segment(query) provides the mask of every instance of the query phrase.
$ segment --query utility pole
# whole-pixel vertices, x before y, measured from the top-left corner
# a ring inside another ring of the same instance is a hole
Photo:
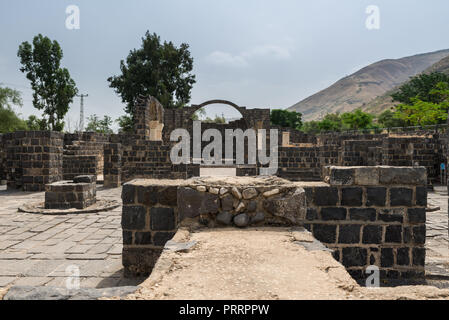
[[[76,95],[81,98],[80,101],[80,120],[79,129],[81,133],[84,129],[84,98],[89,96],[87,95],[89,94],[83,94],[79,95]]]

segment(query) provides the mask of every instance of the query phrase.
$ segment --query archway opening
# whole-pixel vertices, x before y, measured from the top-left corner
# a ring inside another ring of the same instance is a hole
[[[231,152],[226,148],[226,144],[229,144],[229,139],[226,138],[230,131],[234,132],[239,129],[245,132],[248,128],[247,120],[241,112],[242,109],[232,103],[222,103],[213,101],[196,106],[197,110],[191,115],[192,129],[193,131],[193,121],[201,121],[201,138],[208,137],[201,141],[201,155],[200,176],[234,176],[239,175],[240,169],[248,164],[247,160],[248,149],[252,143],[247,137],[243,138],[243,156],[238,156],[239,148],[242,144],[238,138],[232,138]],[[209,162],[204,152],[211,143],[215,141],[215,137],[209,137],[210,129],[216,134],[219,134],[221,141],[220,151],[216,158],[216,149],[211,150],[209,158],[220,159],[220,161]],[[192,159],[198,163],[199,159],[195,158],[195,154],[192,154]],[[192,152],[194,147],[194,142],[192,142]],[[243,164],[239,159],[244,159]]]

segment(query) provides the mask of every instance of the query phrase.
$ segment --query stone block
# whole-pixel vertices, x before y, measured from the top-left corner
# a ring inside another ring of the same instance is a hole
[[[76,183],[92,183],[96,182],[96,176],[92,175],[81,175],[73,178],[73,182]]]
[[[348,267],[363,266],[367,265],[367,249],[358,247],[346,247],[342,249],[342,262],[345,267]]]
[[[367,187],[366,190],[366,206],[370,206],[369,207],[373,206],[380,207],[384,207],[386,204],[386,188],[382,187]]]
[[[413,265],[416,266],[424,267],[425,265],[426,248],[413,248],[412,251],[413,261]]]
[[[370,208],[350,208],[349,210],[350,220],[353,221],[376,221],[376,209]]]
[[[388,243],[401,243],[402,241],[402,226],[400,225],[389,225],[391,226],[387,226],[385,232],[385,242]]]
[[[176,225],[175,213],[173,208],[152,207],[150,210],[150,222],[151,230],[156,231],[170,231],[175,229]]]
[[[371,225],[366,225],[368,226],[364,226],[363,230],[362,243],[367,244],[381,244],[382,240],[382,228],[381,226]]]
[[[313,193],[313,203],[317,206],[334,206],[338,204],[338,189],[334,187],[315,187]]]
[[[313,234],[316,239],[324,243],[329,243],[329,244],[337,242],[336,241],[336,231],[337,227],[336,225],[324,224],[314,224],[313,227]]]
[[[401,266],[408,266],[410,263],[410,253],[409,255],[410,249],[407,247],[403,248],[398,248],[397,251],[397,264]]]
[[[423,186],[427,185],[427,173],[425,167],[393,167],[379,166],[379,180],[380,184],[387,185],[418,185]]]
[[[284,218],[288,221],[294,224],[301,224],[305,221],[306,215],[306,199],[305,192],[303,188],[296,188],[296,189],[287,193],[282,196],[267,198],[263,203],[264,208],[270,213],[275,216]]]
[[[124,267],[124,277],[148,276],[151,272],[161,253],[162,253],[162,249],[140,248],[134,248],[124,247],[122,253],[122,263]]]
[[[173,237],[175,234],[175,232],[156,232],[153,236],[153,244],[157,246],[164,246],[166,242],[173,238]]]
[[[394,264],[394,253],[392,248],[382,248],[381,251],[381,267],[392,267]]]
[[[123,229],[132,230],[143,230],[146,225],[146,219],[147,211],[144,206],[123,206],[122,213],[122,219],[121,224]]]
[[[147,245],[151,244],[151,232],[135,232],[134,239],[134,244],[137,245]]]
[[[358,187],[353,187],[349,188],[342,188],[342,192],[341,205],[344,206],[361,206],[363,201],[363,192],[362,188]]]
[[[331,221],[346,220],[346,208],[333,207],[330,207],[326,208],[322,208],[321,211],[321,216],[322,220],[327,221]]]
[[[407,211],[408,218],[408,222],[413,224],[420,223],[425,223],[426,221],[426,209],[424,208],[409,208]]]
[[[345,244],[356,244],[360,242],[360,237],[361,225],[339,225],[339,230],[338,243]]]
[[[413,190],[408,188],[392,188],[389,190],[390,198],[390,205],[393,206],[405,206],[409,207],[412,206],[413,194]]]

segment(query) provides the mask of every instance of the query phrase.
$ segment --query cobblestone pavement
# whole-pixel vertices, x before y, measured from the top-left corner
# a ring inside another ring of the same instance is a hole
[[[440,210],[427,213],[426,257],[426,273],[429,278],[445,278],[449,280],[449,247],[448,224],[448,204],[447,187],[435,187],[435,192],[430,192],[428,196],[428,202],[431,207],[440,207]]]
[[[122,248],[122,237],[120,224],[121,216],[121,207],[109,211],[92,214],[52,216],[37,214],[20,213],[16,209],[25,202],[43,201],[44,193],[9,192],[1,185],[0,190],[0,288],[10,284],[39,286],[40,285],[64,287],[73,267],[79,268],[81,287],[95,287],[99,288],[140,284],[144,279],[123,279],[122,274],[121,254]],[[449,278],[449,251],[448,228],[448,201],[446,189],[441,187],[429,194],[429,205],[439,206],[440,210],[427,214],[427,244],[426,273],[433,278]],[[120,200],[121,188],[108,189],[98,186],[97,191],[98,197],[116,199]]]
[[[122,277],[121,253],[122,249],[122,234],[120,225],[121,215],[121,207],[105,212],[85,214],[58,215],[54,216],[38,214],[21,213],[16,210],[20,205],[26,202],[36,202],[44,200],[44,193],[13,192],[7,191],[5,187],[1,185],[0,194],[0,288],[12,284],[17,285],[48,286],[65,287],[68,276],[75,274],[79,270],[80,287],[107,287],[133,285],[140,283],[143,279],[130,280]],[[98,186],[97,191],[97,198],[111,198],[120,200],[121,188],[108,189]]]

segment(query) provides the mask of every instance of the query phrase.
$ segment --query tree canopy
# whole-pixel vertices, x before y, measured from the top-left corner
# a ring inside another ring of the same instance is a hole
[[[113,133],[111,126],[113,122],[112,118],[106,115],[101,119],[95,114],[92,115],[87,118],[88,122],[88,125],[87,123],[86,131],[109,134],[107,133]]]
[[[131,117],[133,117],[134,103],[139,96],[146,96],[150,95],[156,98],[165,108],[182,107],[190,101],[192,87],[195,82],[195,77],[191,72],[193,68],[193,59],[190,55],[188,44],[182,43],[178,48],[171,42],[162,42],[159,36],[154,33],[150,34],[148,30],[142,40],[142,46],[138,49],[131,50],[125,61],[121,60],[120,65],[121,74],[117,76],[113,76],[108,78],[110,85],[126,104],[125,112]]]
[[[31,86],[33,91],[33,106],[39,110],[43,110],[44,117],[48,118],[46,122],[50,130],[62,131],[64,124],[63,118],[68,111],[74,97],[78,92],[74,81],[71,77],[67,69],[60,66],[63,53],[61,48],[57,41],[52,41],[40,34],[34,37],[32,45],[28,42],[23,42],[20,46],[17,54],[23,67],[19,69],[26,74],[27,79],[31,82]]]
[[[22,106],[22,101],[20,93],[16,90],[5,87],[0,87],[0,133],[12,132],[19,130],[26,130],[27,126],[24,120],[20,119],[18,115],[13,111],[13,106]]]
[[[408,82],[404,84],[394,93],[390,96],[394,99],[392,100],[405,104],[412,104],[414,99],[418,99],[425,102],[439,103],[443,101],[441,97],[435,94],[432,94],[432,90],[436,89],[437,85],[442,82],[449,83],[449,75],[442,73],[434,72],[430,74],[421,74],[413,78]]]
[[[298,129],[302,126],[302,114],[294,111],[290,111],[281,109],[273,109],[275,110],[271,110],[270,116],[270,120],[273,125],[277,125],[278,126],[291,128]]]

